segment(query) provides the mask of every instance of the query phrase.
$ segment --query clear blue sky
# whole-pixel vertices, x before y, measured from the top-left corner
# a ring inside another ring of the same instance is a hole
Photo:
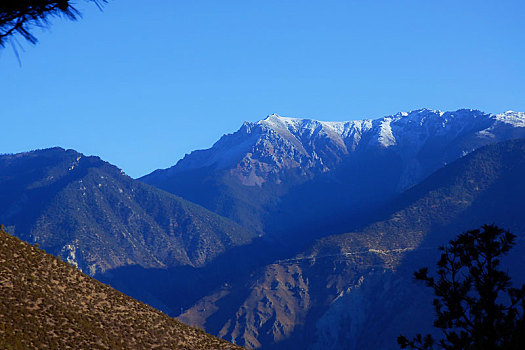
[[[483,0],[398,1],[216,0],[177,1],[173,0],[113,0],[101,14],[93,5],[81,4],[85,17],[77,22],[54,19],[51,28],[39,35],[40,43],[34,47],[24,43],[20,66],[10,47],[0,51],[0,112],[1,124],[0,153],[18,152],[32,149],[59,146],[101,156],[135,177],[172,165],[190,150],[210,147],[222,134],[236,131],[245,120],[256,121],[271,113],[324,120],[344,120],[377,117],[423,107],[446,110],[474,108],[490,112],[502,112],[509,109],[525,111],[525,1]]]

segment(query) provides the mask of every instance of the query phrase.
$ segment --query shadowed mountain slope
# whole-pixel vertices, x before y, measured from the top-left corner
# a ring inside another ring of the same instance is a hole
[[[246,122],[237,132],[224,136],[209,149],[192,152],[169,169],[155,171],[141,180],[204,206],[245,226],[284,239],[299,233],[304,240],[308,235],[316,238],[315,232],[344,229],[364,214],[391,200],[398,194],[445,165],[484,145],[514,138],[525,137],[525,113],[513,112],[495,115],[467,109],[450,112],[423,109],[372,120],[357,120],[346,122],[323,122],[309,119],[289,118],[272,115],[256,123]]]
[[[425,332],[424,326],[430,328],[432,323],[431,292],[413,283],[412,272],[423,266],[434,267],[439,255],[438,247],[465,230],[476,228],[485,223],[495,223],[518,235],[519,242],[506,262],[515,281],[525,281],[522,267],[525,263],[525,218],[523,214],[523,200],[525,193],[525,140],[512,140],[484,147],[446,166],[405,192],[392,203],[376,214],[376,222],[352,233],[330,236],[319,240],[302,253],[288,259],[282,259],[257,270],[243,282],[217,289],[183,314],[181,318],[185,322],[202,326],[212,333],[228,339],[233,338],[239,344],[252,348],[293,349],[380,349],[397,349],[396,336],[402,333]]]
[[[9,232],[31,243],[38,243],[49,252],[77,266],[90,275],[120,266],[137,265],[145,267],[202,266],[231,247],[250,242],[255,235],[233,222],[176,196],[129,178],[116,167],[96,157],[87,157],[72,150],[55,148],[18,154],[0,156],[0,220],[6,225]]]
[[[136,349],[235,349],[239,347],[205,333],[198,329],[192,328],[89,277],[68,264],[0,230],[0,348],[5,349]]]

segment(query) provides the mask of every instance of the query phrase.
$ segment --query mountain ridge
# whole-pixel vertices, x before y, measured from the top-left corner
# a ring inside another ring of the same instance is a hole
[[[371,143],[375,143],[386,148],[398,144],[394,137],[392,127],[399,129],[410,124],[426,125],[426,133],[432,133],[427,127],[436,127],[428,122],[441,123],[444,132],[451,132],[447,128],[454,119],[470,117],[470,121],[477,118],[489,120],[494,123],[506,124],[516,127],[525,127],[525,112],[508,111],[498,114],[493,114],[471,109],[460,109],[456,111],[446,112],[424,108],[406,112],[401,112],[391,115],[375,119],[368,119],[345,121],[320,121],[315,119],[284,117],[274,114],[269,115],[264,119],[254,122],[244,122],[241,128],[233,134],[227,134],[220,138],[208,151],[216,147],[222,150],[233,143],[225,141],[242,130],[251,133],[259,126],[266,127],[284,136],[302,152],[306,153],[304,146],[300,142],[300,135],[316,136],[320,134],[325,136],[336,135],[341,138],[335,142],[348,151],[356,148],[364,133],[371,131],[377,133]],[[208,150],[197,150],[187,155],[171,167],[157,170],[158,171],[172,169],[177,171],[191,169],[195,167],[205,167],[215,165],[219,168],[227,166],[226,161],[211,157],[200,164],[195,164],[189,161],[193,154],[198,154]],[[344,141],[347,137],[352,141],[349,146]],[[484,134],[489,137],[490,130],[482,130]],[[225,156],[230,157],[229,152]],[[442,133],[438,128],[437,132]]]
[[[155,171],[139,180],[186,198],[261,234],[270,234],[284,237],[282,232],[294,232],[303,220],[302,229],[319,222],[329,222],[331,217],[351,213],[354,218],[359,218],[363,211],[386,202],[405,189],[419,182],[436,170],[484,145],[515,138],[525,137],[525,113],[509,111],[501,114],[491,114],[476,110],[466,109],[449,112],[421,109],[380,118],[345,122],[321,122],[311,119],[291,118],[272,115],[258,122],[245,122],[237,132],[222,136],[210,149],[194,151],[169,168]],[[303,203],[305,198],[323,198],[314,205]],[[293,224],[286,223],[292,214],[299,219]]]
[[[183,265],[202,266],[231,246],[248,243],[255,235],[236,224],[184,199],[132,179],[126,175],[118,168],[96,157],[87,157],[75,151],[58,148],[53,148],[18,154],[0,156],[0,220],[5,223],[10,232],[31,243],[37,243],[50,252],[74,264],[91,275],[119,266],[138,264],[145,267],[161,267]]]

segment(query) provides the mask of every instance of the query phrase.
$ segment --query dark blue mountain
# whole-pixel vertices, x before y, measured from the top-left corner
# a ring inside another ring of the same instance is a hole
[[[0,156],[0,220],[11,233],[30,243],[36,243],[49,252],[62,258],[91,275],[122,266],[138,265],[147,268],[162,268],[185,265],[192,266],[203,266],[229,248],[251,242],[254,234],[231,221],[178,197],[130,178],[119,169],[97,157],[87,157],[75,151],[55,148],[24,153]]]

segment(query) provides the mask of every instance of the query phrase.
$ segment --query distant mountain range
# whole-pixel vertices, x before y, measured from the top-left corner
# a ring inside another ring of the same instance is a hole
[[[494,222],[525,238],[525,221],[522,217],[525,169],[525,112],[491,114],[465,109],[448,113],[424,109],[377,119],[343,122],[325,122],[272,115],[256,123],[245,122],[237,132],[222,137],[212,148],[193,152],[169,169],[158,170],[138,180],[131,179],[114,166],[99,159],[59,148],[0,156],[0,222],[6,224],[9,232],[31,243],[39,243],[44,249],[116,288],[214,334],[250,348],[329,349],[397,348],[394,337],[431,325],[432,314],[428,292],[414,284],[410,274],[421,266],[434,266],[439,246],[463,231]],[[518,280],[525,280],[519,268],[525,261],[525,249],[520,242],[509,262]]]
[[[474,110],[463,110],[445,112],[423,109],[372,120],[360,120],[345,122],[323,122],[306,119],[289,118],[272,115],[256,123],[245,122],[237,132],[224,136],[210,149],[192,152],[174,166],[165,170],[158,170],[140,179],[145,182],[204,206],[245,226],[267,234],[277,234],[280,238],[300,228],[302,237],[309,231],[325,230],[329,221],[333,230],[346,230],[347,226],[378,205],[386,203],[403,190],[415,184],[446,164],[484,145],[508,139],[525,137],[525,113],[514,112],[494,115]]]

